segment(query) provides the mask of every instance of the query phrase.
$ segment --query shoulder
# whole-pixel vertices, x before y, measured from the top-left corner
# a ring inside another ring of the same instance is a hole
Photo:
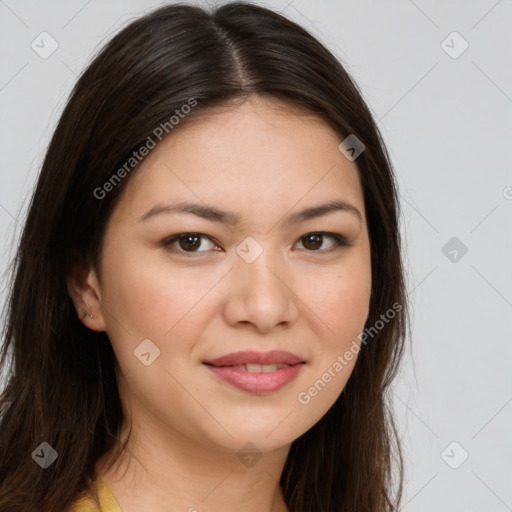
[[[92,496],[88,493],[84,492],[75,502],[69,512],[103,512],[100,506]]]
[[[89,491],[84,491],[75,502],[69,512],[122,512],[113,494],[102,479],[98,478],[93,485],[93,489]]]

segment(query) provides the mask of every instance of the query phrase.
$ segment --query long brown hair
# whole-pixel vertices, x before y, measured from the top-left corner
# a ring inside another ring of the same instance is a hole
[[[404,349],[408,320],[400,244],[398,194],[392,166],[379,131],[358,88],[337,59],[307,31],[273,11],[238,1],[210,11],[184,4],[164,6],[132,22],[109,41],[83,72],[71,93],[48,148],[31,202],[12,270],[13,278],[8,299],[0,364],[7,378],[0,403],[0,511],[67,511],[80,492],[88,488],[96,476],[94,466],[99,456],[115,448],[122,415],[116,379],[116,360],[106,333],[88,330],[78,318],[66,286],[66,273],[72,258],[84,258],[97,267],[104,227],[123,189],[136,170],[136,165],[100,199],[98,192],[164,122],[192,98],[197,102],[185,122],[209,108],[254,94],[290,101],[322,117],[342,138],[354,134],[366,147],[356,161],[363,189],[370,241],[373,282],[367,328],[382,324],[369,342],[362,345],[353,372],[343,392],[322,419],[292,444],[280,481],[290,512],[387,512],[399,507],[403,477],[403,460],[390,406],[389,387],[398,370]],[[43,470],[30,455],[45,441],[59,454],[56,462]],[[395,314],[384,323],[380,318],[395,304]]]

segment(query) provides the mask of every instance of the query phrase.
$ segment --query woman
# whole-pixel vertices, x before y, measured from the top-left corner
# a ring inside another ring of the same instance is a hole
[[[235,2],[210,12],[187,5],[165,6],[131,23],[103,48],[77,82],[53,136],[33,196],[16,259],[4,336],[2,367],[10,369],[1,402],[0,437],[0,510],[13,511],[219,511],[390,511],[399,506],[402,483],[402,461],[386,393],[401,361],[407,320],[399,234],[397,192],[389,158],[376,125],[354,82],[333,55],[306,31],[272,10]],[[391,481],[393,454],[400,464],[397,482]]]

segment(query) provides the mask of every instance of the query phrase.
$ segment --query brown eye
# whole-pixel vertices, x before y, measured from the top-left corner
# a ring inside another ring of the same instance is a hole
[[[163,246],[169,251],[185,253],[200,253],[207,252],[210,250],[220,250],[212,240],[206,235],[199,233],[182,233],[172,237],[169,239],[163,242]]]
[[[201,237],[194,235],[184,235],[186,236],[181,236],[178,240],[180,248],[186,251],[194,251],[201,246]]]
[[[308,234],[303,237],[302,240],[304,247],[309,250],[316,250],[320,248],[322,244],[322,236],[319,234]]]
[[[327,252],[336,249],[336,248],[348,246],[344,237],[335,233],[316,232],[312,233],[309,233],[303,236],[299,241],[306,250],[313,252]],[[331,243],[322,248],[326,239],[331,239]]]

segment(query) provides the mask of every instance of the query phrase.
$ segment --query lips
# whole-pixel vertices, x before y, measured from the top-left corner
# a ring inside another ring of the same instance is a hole
[[[256,373],[260,372],[267,373],[271,372],[291,366],[291,365],[283,363],[275,364],[264,364],[266,365],[246,363],[248,364],[232,366],[230,364],[229,367],[245,371],[252,373]]]
[[[270,365],[281,364],[292,365],[305,362],[300,356],[286,351],[273,350],[268,352],[245,351],[228,354],[224,356],[215,359],[204,361],[205,364],[209,364],[213,366],[240,366],[249,364],[252,365]]]
[[[260,352],[248,351],[229,354],[203,363],[209,370],[222,380],[243,391],[259,394],[277,391],[293,380],[306,362],[299,356],[290,352],[278,351]]]

